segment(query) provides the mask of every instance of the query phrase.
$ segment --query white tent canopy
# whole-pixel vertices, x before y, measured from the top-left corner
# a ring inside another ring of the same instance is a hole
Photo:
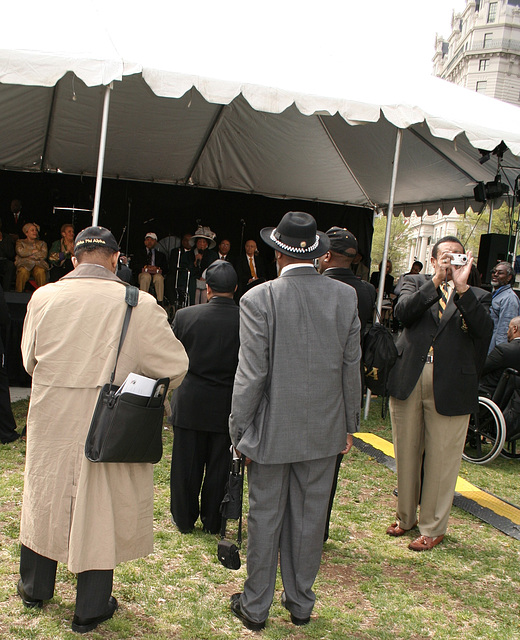
[[[81,30],[53,32],[53,24],[47,20],[44,28],[15,30],[2,39],[7,46],[0,50],[0,168],[27,171],[55,171],[72,174],[95,175],[98,168],[98,152],[106,84],[111,84],[103,175],[266,195],[383,208],[388,206],[397,130],[402,130],[401,154],[395,184],[395,212],[450,211],[454,205],[460,213],[472,204],[475,182],[493,180],[497,168],[496,157],[481,165],[479,149],[492,150],[503,140],[509,149],[505,154],[503,175],[512,183],[520,170],[520,110],[514,106],[493,100],[432,77],[407,79],[348,73],[338,64],[325,66],[298,79],[277,70],[275,86],[233,80],[233,65],[221,64],[221,79],[181,72],[173,44],[165,55],[164,43],[139,42],[134,50],[107,26],[100,27],[97,14],[85,10]],[[265,77],[265,69],[258,65],[246,80]],[[44,21],[46,8],[41,6],[42,16],[32,15],[32,22]],[[75,3],[58,3],[65,15]]]

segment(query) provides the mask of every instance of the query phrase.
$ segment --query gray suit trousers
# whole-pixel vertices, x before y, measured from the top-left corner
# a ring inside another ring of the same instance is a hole
[[[248,468],[249,498],[247,567],[248,573],[240,603],[245,614],[254,621],[263,621],[267,618],[274,594],[279,551],[282,581],[286,596],[287,609],[296,617],[303,618],[310,616],[315,602],[315,595],[312,588],[320,566],[324,531],[330,494],[335,468],[336,456],[321,459],[284,464],[267,465],[251,462]]]

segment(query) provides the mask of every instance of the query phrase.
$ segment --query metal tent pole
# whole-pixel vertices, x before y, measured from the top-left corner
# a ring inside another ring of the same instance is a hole
[[[402,138],[403,132],[398,127],[397,133],[390,190],[387,215],[387,220],[385,238],[382,261],[377,301],[377,313],[381,316],[386,270],[386,265],[388,253],[395,195],[395,191]],[[364,419],[367,419],[370,407],[371,391],[367,388],[364,415]]]
[[[113,88],[113,84],[105,86],[105,91],[103,107],[103,112],[101,130],[99,149],[98,162],[96,180],[96,185],[93,212],[92,225],[97,227],[99,218],[99,211],[102,182],[106,143],[110,98],[110,92]]]

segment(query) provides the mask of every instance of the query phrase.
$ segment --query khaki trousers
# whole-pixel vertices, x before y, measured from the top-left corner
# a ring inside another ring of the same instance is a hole
[[[410,395],[406,400],[399,400],[394,397],[390,397],[390,411],[397,466],[398,492],[397,523],[404,529],[411,529],[417,521],[417,507],[421,501],[419,530],[422,535],[436,537],[446,532],[450,512],[470,415],[452,416],[441,415],[436,411],[433,393],[433,364],[426,363],[416,386]],[[421,470],[424,476],[421,483]]]
[[[162,302],[164,298],[164,278],[162,274],[157,274],[153,275],[145,272],[141,272],[138,276],[139,288],[145,292],[149,292],[150,285],[153,279],[155,289],[156,297],[158,302]]]

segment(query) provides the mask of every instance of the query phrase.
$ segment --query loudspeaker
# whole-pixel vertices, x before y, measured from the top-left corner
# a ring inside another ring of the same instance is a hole
[[[500,234],[482,234],[480,241],[477,268],[482,277],[483,284],[489,284],[491,280],[491,271],[498,261],[504,261],[509,262],[508,257],[508,250],[509,236]]]

